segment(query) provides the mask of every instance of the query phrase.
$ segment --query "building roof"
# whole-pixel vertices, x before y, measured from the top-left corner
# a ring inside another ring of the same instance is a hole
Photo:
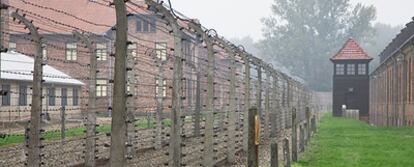
[[[372,60],[372,57],[368,56],[368,55],[359,45],[353,38],[350,38],[344,45],[337,53],[334,57],[331,58],[331,60]]]
[[[34,1],[28,0],[10,0],[8,2],[11,8],[9,8],[10,12],[16,11],[14,10],[19,8],[19,13],[26,13],[28,19],[33,20],[34,25],[40,28],[40,33],[48,33],[69,34],[76,29],[80,31],[90,32],[96,34],[105,34],[111,27],[116,25],[116,15],[114,7],[108,5],[109,1],[83,0],[38,0]],[[133,0],[134,3],[142,6],[129,5],[128,10],[135,13],[140,13],[144,10],[143,5],[145,7],[142,0]],[[46,18],[32,17],[34,16],[41,16]],[[16,27],[12,28],[16,30]],[[21,31],[27,31],[26,29]]]
[[[90,0],[39,0],[35,1],[21,0],[11,0],[9,3],[12,12],[16,8],[20,9],[18,13],[27,13],[28,19],[33,20],[34,25],[40,28],[39,32],[40,31],[43,33],[51,32],[64,34],[67,33],[72,33],[73,28],[69,28],[52,22],[44,23],[45,19],[34,18],[33,15],[40,15],[59,22],[65,24],[90,32],[97,34],[102,34],[109,30],[111,26],[115,25],[116,21],[115,16],[115,11],[113,8],[94,2]],[[89,21],[93,23],[103,24],[101,25],[95,25],[85,22],[85,21]],[[100,3],[104,3],[104,1],[99,1]],[[81,20],[77,18],[82,18],[84,21]],[[60,13],[56,11],[61,11]],[[73,16],[67,15],[69,14]]]
[[[394,52],[398,51],[398,50],[411,40],[414,38],[414,17],[413,17],[411,22],[407,23],[406,25],[400,32],[392,41],[392,42],[388,44],[386,48],[380,53],[381,61],[382,62],[388,58],[388,57],[393,56]]]
[[[1,52],[1,79],[10,80],[15,80],[32,82],[33,78],[33,74],[32,74],[34,63],[34,58],[15,52],[6,52],[8,53]],[[53,83],[65,85],[83,85],[83,83],[58,70],[51,66],[45,65],[43,68],[43,78],[45,81],[45,83]]]

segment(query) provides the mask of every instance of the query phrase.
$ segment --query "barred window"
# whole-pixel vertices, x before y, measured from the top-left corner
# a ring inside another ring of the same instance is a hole
[[[75,61],[77,60],[77,44],[75,43],[67,43],[66,46],[66,60]]]
[[[131,43],[133,44],[129,44],[127,48],[127,56],[130,57],[136,57],[137,55],[137,44],[135,43]]]
[[[358,64],[358,74],[361,75],[366,75],[367,74],[366,69],[366,64]]]
[[[97,86],[96,84],[96,96],[99,97],[103,97],[107,96],[107,80],[102,80],[98,79],[96,82]]]
[[[97,43],[96,46],[96,50],[97,60],[102,61],[108,60],[107,59],[107,47],[106,43]]]
[[[344,75],[345,65],[343,64],[335,64],[336,68],[336,75]]]
[[[355,65],[353,64],[347,64],[347,75],[355,75]]]
[[[156,57],[162,61],[165,61],[167,58],[167,43],[165,42],[157,42],[156,41],[155,46]]]

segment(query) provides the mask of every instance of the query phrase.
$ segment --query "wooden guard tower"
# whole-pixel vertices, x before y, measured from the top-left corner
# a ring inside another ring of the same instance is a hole
[[[348,109],[359,110],[359,119],[364,121],[368,121],[369,115],[369,63],[372,59],[358,44],[355,40],[351,38],[344,45],[338,52],[335,56],[330,59],[334,63],[333,84],[333,116],[343,116],[342,109],[343,105]]]

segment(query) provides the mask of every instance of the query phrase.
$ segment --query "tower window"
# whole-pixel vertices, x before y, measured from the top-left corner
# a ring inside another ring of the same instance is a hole
[[[347,75],[355,75],[355,65],[353,64],[347,64]]]
[[[337,64],[335,65],[336,69],[336,75],[344,75],[345,69],[345,65],[343,64]]]
[[[366,75],[367,74],[366,69],[366,64],[358,64],[358,74],[361,75]]]

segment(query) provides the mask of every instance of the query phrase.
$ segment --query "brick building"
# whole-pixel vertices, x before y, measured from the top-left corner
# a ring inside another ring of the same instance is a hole
[[[105,113],[112,104],[112,86],[111,82],[113,75],[114,57],[110,56],[114,53],[115,32],[112,28],[115,24],[115,9],[89,0],[58,1],[54,0],[44,0],[33,3],[20,1],[9,1],[10,6],[9,13],[17,7],[21,13],[28,13],[28,19],[32,19],[35,26],[39,27],[39,31],[43,37],[43,53],[47,63],[75,78],[80,80],[85,84],[82,88],[82,97],[87,97],[89,66],[89,56],[88,49],[72,35],[72,30],[77,29],[89,34],[96,50],[98,67],[97,80],[97,110]],[[128,87],[135,86],[136,104],[138,112],[152,112],[156,110],[157,99],[163,99],[164,105],[167,110],[171,102],[172,71],[174,40],[168,24],[157,15],[143,7],[143,1],[133,1],[141,6],[129,6],[128,11],[133,14],[128,15],[128,39],[131,43],[128,47],[128,55],[137,58],[128,60],[135,62],[133,74],[137,83],[131,83]],[[205,72],[205,63],[207,52],[198,36],[190,32],[183,34],[184,72],[185,83],[183,85],[183,92],[186,97],[184,104],[190,112],[194,106],[194,101],[196,81],[196,73]],[[26,54],[31,54],[35,53],[33,44],[29,41],[30,35],[19,33],[10,33],[4,40],[9,49]],[[225,62],[223,50],[217,47],[216,63]],[[16,31],[27,32],[8,19],[7,27]],[[187,27],[186,22],[180,21],[180,26]],[[33,13],[47,18],[32,17]],[[87,103],[86,98],[82,98],[83,105]],[[217,93],[225,87],[216,89]],[[219,82],[228,81],[224,78]],[[201,81],[203,87],[206,82]]]

